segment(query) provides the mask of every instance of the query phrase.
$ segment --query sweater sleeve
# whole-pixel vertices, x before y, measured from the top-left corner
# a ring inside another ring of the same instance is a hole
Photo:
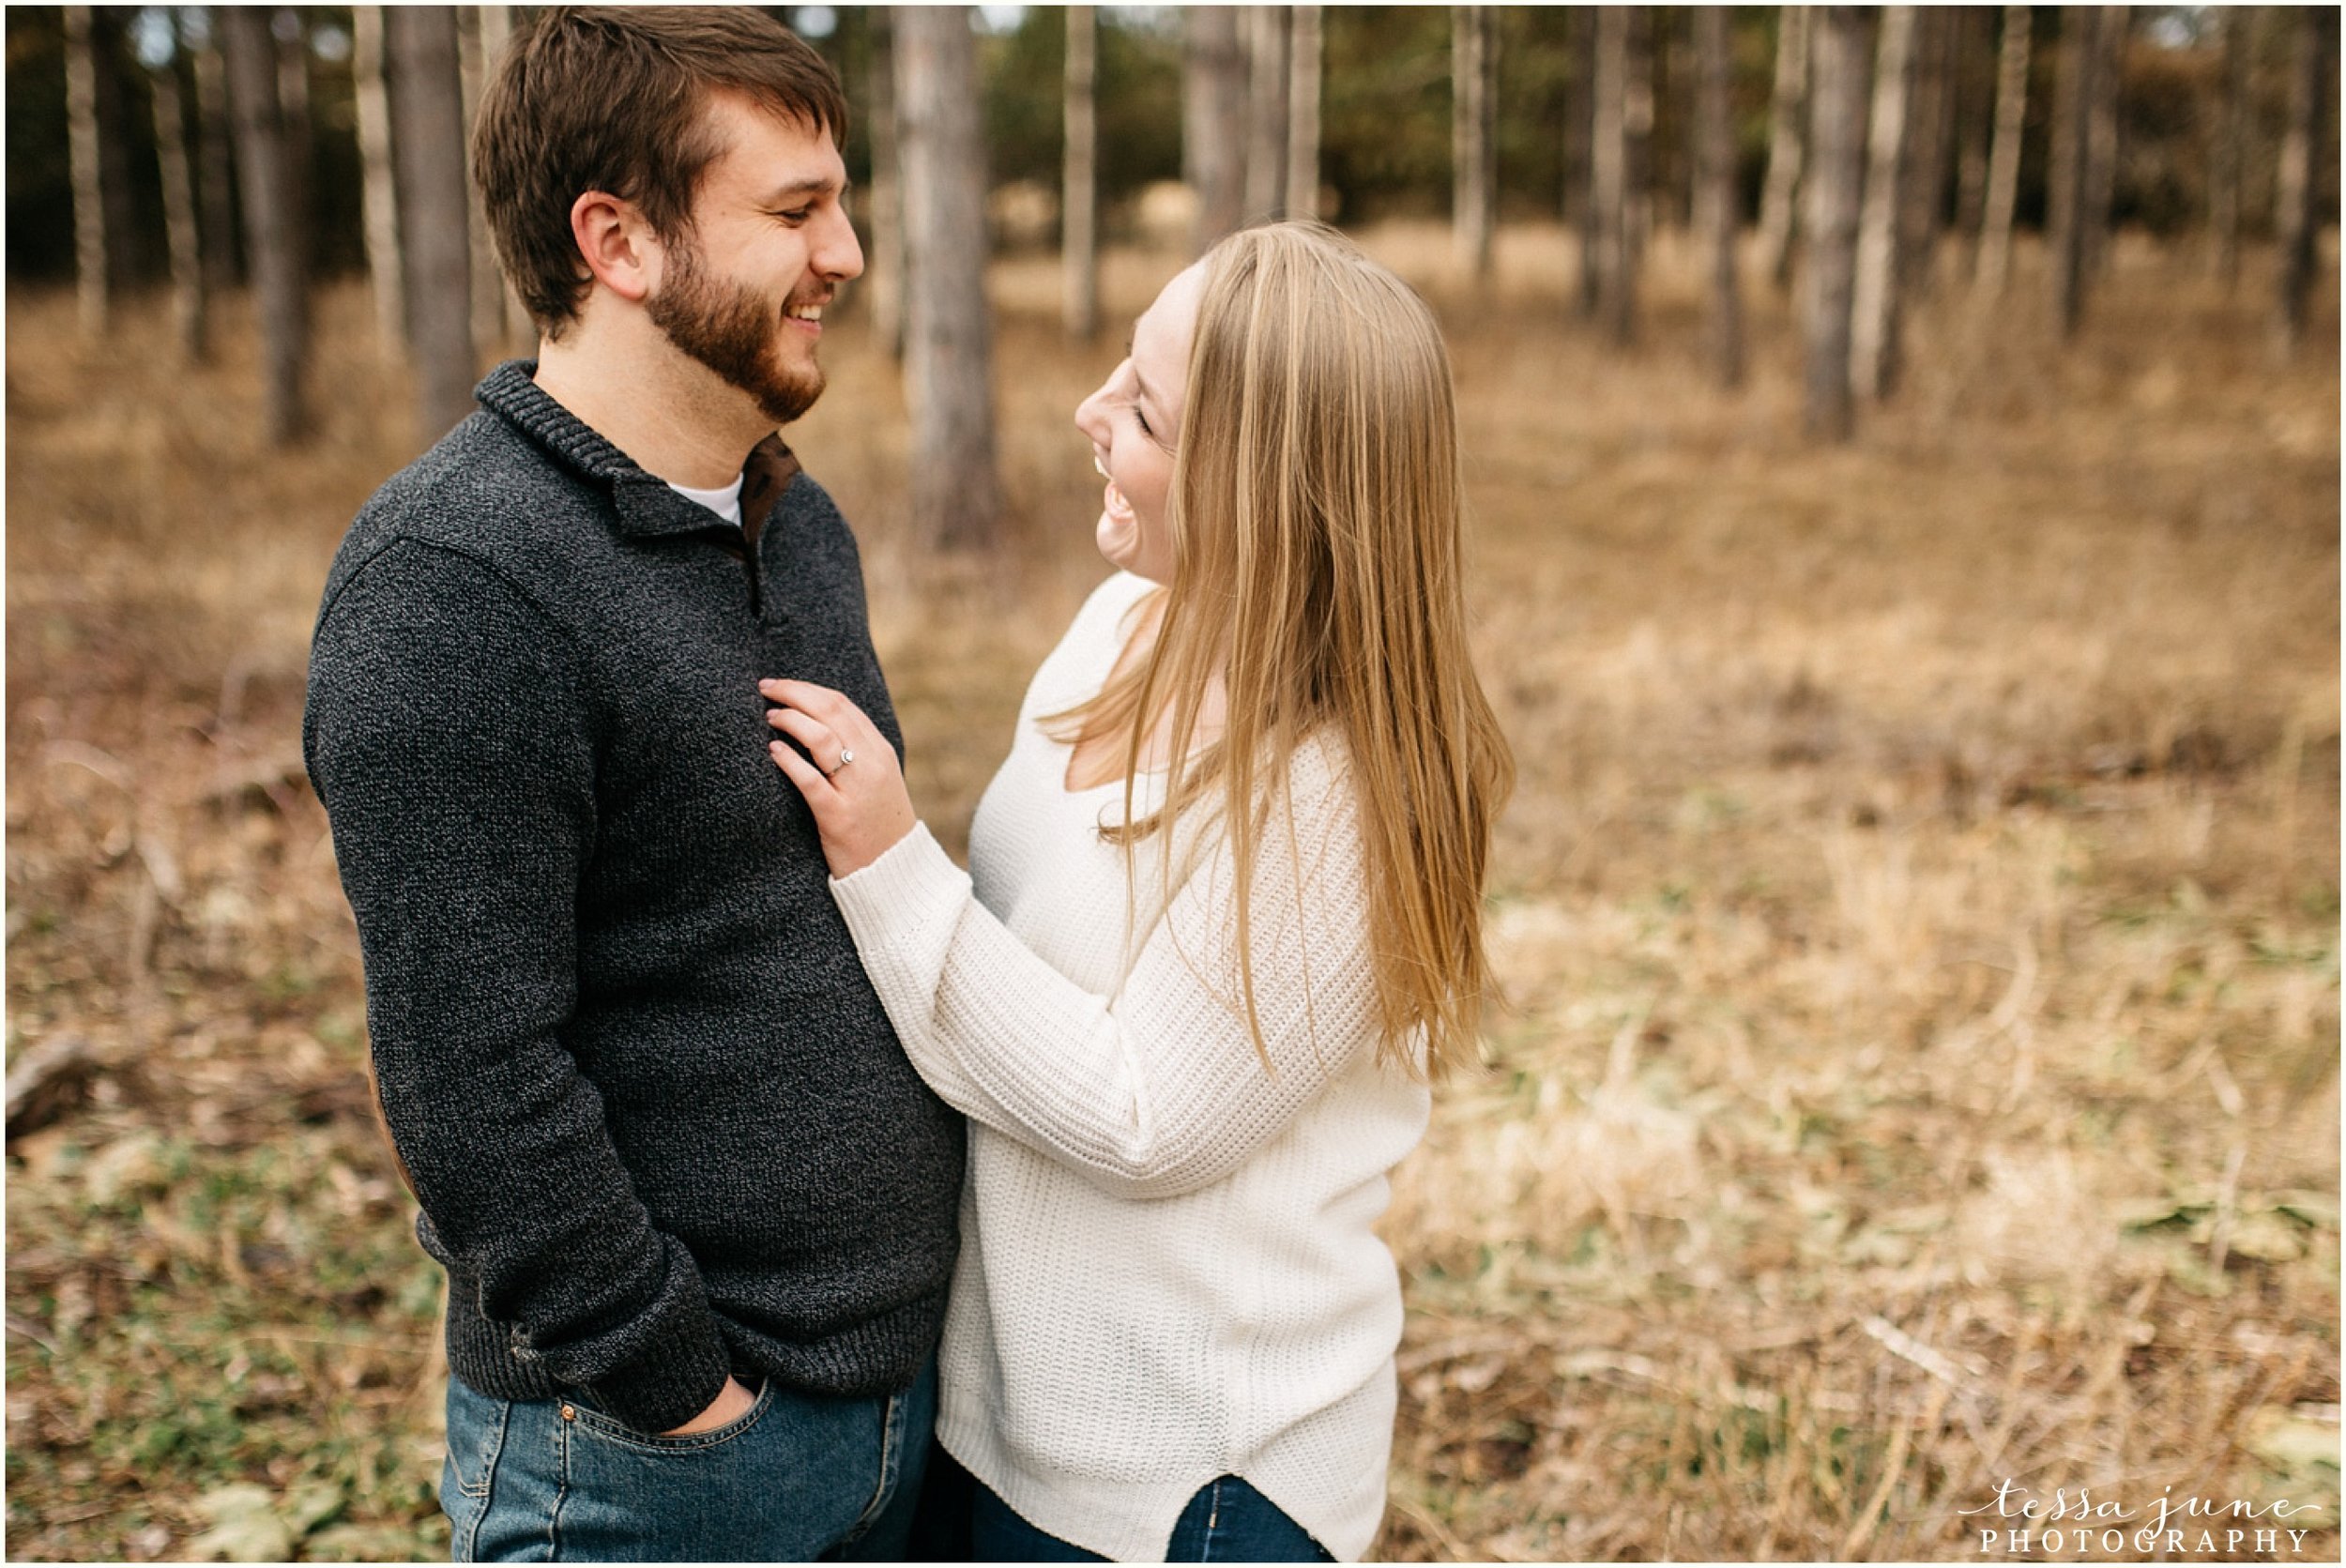
[[[330,819],[339,869],[362,940],[372,1048],[384,1118],[428,1222],[421,1229],[458,1287],[477,1287],[481,1315],[506,1328],[512,1355],[562,1383],[593,1388],[622,1422],[649,1432],[680,1425],[713,1401],[728,1373],[728,1357],[690,1251],[652,1224],[609,1136],[600,1095],[563,1043],[576,1003],[576,896],[596,833],[594,748],[572,646],[525,598],[477,561],[445,549],[403,540],[372,557],[328,601],[313,643],[304,740],[309,771]]]
[[[1307,783],[1300,767],[1290,812],[1272,811],[1258,839],[1248,912],[1257,1011],[1272,1070],[1268,1075],[1247,1028],[1236,970],[1235,863],[1226,840],[1183,884],[1147,937],[1114,997],[1087,992],[1030,951],[973,897],[969,880],[921,826],[879,860],[831,886],[867,968],[915,1067],[943,1099],[974,1119],[1060,1162],[1116,1195],[1150,1199],[1196,1191],[1229,1176],[1279,1134],[1377,1039],[1377,1015],[1357,822],[1348,788],[1334,779]]]

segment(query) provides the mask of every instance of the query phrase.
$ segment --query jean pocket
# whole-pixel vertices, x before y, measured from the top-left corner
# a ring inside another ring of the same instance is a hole
[[[503,1444],[510,1407],[499,1411],[495,1419],[468,1433],[449,1432],[443,1479],[443,1487],[469,1499],[484,1499],[490,1494],[496,1462]]]
[[[483,1397],[466,1389],[451,1399],[439,1499],[451,1527],[451,1552],[454,1561],[472,1561],[475,1538],[490,1504],[496,1469],[501,1459],[513,1407],[510,1402]]]
[[[708,1431],[680,1436],[645,1433],[624,1423],[583,1399],[573,1398],[570,1401],[581,1434],[640,1453],[677,1455],[699,1454],[725,1446],[753,1430],[772,1407],[775,1391],[770,1378],[762,1379],[750,1408],[731,1422]]]

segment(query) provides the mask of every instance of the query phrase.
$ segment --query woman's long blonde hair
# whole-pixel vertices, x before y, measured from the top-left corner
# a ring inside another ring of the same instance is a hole
[[[1217,806],[1237,864],[1237,938],[1244,1018],[1268,1069],[1248,943],[1251,870],[1270,810],[1283,810],[1291,756],[1305,737],[1332,731],[1348,752],[1363,846],[1383,1062],[1419,1070],[1409,1043],[1423,1029],[1428,1074],[1477,1059],[1477,1027],[1490,979],[1481,936],[1482,893],[1493,823],[1513,782],[1513,760],[1470,661],[1462,597],[1462,496],[1451,365],[1433,313],[1408,286],[1331,229],[1292,221],[1240,232],[1212,248],[1193,340],[1167,513],[1177,559],[1152,647],[1088,702],[1051,721],[1062,735],[1125,733],[1125,829],[1103,829],[1127,847],[1158,833],[1171,875],[1171,833],[1159,831],[1194,805]],[[1157,812],[1136,820],[1132,811],[1144,742],[1170,708],[1170,770]],[[1220,740],[1193,749],[1202,701],[1218,674],[1227,698]]]

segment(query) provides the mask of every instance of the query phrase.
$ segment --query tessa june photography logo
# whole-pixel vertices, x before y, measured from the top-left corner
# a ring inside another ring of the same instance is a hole
[[[2055,1489],[2049,1499],[2005,1479],[1988,1501],[1958,1513],[1978,1519],[1978,1552],[2003,1555],[2121,1553],[2209,1556],[2242,1552],[2298,1554],[2308,1538],[2327,1528],[2327,1520],[2308,1517],[2298,1527],[2286,1521],[2322,1514],[2322,1506],[2281,1499],[2261,1503],[2238,1499],[2223,1501],[2199,1497],[2174,1498],[2171,1487],[2146,1506],[2138,1508],[2114,1498],[2095,1499],[2088,1487]]]

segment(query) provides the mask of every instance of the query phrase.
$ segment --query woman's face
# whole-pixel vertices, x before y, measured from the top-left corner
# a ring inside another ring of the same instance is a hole
[[[1102,554],[1110,563],[1157,584],[1170,583],[1175,557],[1167,510],[1190,347],[1205,278],[1195,265],[1171,281],[1135,324],[1128,356],[1077,409],[1074,422],[1093,446],[1096,464],[1107,481],[1095,538]]]

